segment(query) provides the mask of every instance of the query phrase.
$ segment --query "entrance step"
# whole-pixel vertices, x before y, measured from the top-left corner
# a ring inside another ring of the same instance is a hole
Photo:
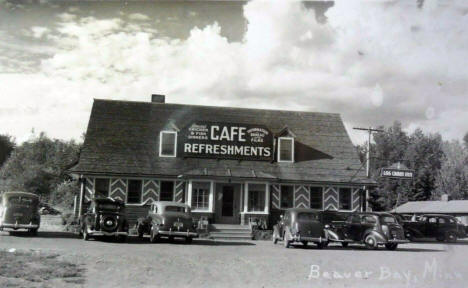
[[[231,240],[252,240],[252,232],[249,226],[245,225],[220,224],[213,224],[209,226],[210,234],[210,238],[214,239]]]

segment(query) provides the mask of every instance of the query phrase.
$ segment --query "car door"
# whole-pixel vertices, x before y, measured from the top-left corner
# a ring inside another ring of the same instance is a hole
[[[427,222],[426,222],[424,235],[427,237],[435,237],[437,236],[438,224],[438,217],[430,216],[432,217],[427,217]]]

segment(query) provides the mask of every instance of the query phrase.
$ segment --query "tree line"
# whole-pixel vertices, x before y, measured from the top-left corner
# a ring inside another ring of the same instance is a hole
[[[424,133],[420,128],[411,133],[404,132],[400,122],[395,122],[390,128],[379,127],[386,132],[373,134],[374,143],[371,143],[371,178],[377,182],[377,187],[370,192],[370,206],[377,211],[383,211],[390,210],[409,201],[439,200],[443,194],[447,194],[450,199],[468,199],[468,132],[462,141],[456,140],[444,141],[439,133]],[[413,170],[414,174],[413,180],[399,180],[380,177],[380,169],[399,162]],[[364,165],[367,143],[356,147]]]
[[[379,127],[386,132],[374,134],[374,141],[371,145],[371,174],[378,186],[370,192],[370,204],[374,210],[389,210],[408,201],[437,200],[444,194],[448,194],[451,199],[468,199],[468,132],[462,140],[444,141],[439,133],[424,133],[420,128],[411,133],[403,131],[401,123],[395,122],[390,128]],[[6,135],[0,135],[0,192],[17,190],[30,192],[40,195],[42,200],[65,210],[72,209],[74,196],[79,194],[79,187],[78,182],[66,174],[66,170],[77,162],[82,144],[73,140],[69,141],[49,138],[46,134],[42,133],[38,136],[17,146],[14,138]],[[415,171],[413,180],[398,180],[378,177],[381,168],[390,166],[398,161]],[[356,146],[364,167],[367,144]]]

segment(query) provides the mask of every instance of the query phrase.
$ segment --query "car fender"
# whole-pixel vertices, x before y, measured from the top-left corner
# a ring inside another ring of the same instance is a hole
[[[370,230],[366,230],[364,234],[363,235],[362,240],[364,240],[368,235],[372,235],[376,238],[378,242],[387,242],[387,240],[385,236],[381,233],[377,231],[368,229]]]
[[[339,236],[335,231],[328,229],[324,229],[325,238],[329,240],[341,240]]]

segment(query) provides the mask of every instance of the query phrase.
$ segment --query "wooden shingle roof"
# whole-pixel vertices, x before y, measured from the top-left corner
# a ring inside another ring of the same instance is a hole
[[[93,106],[84,143],[78,164],[69,171],[78,174],[96,174],[109,175],[187,177],[191,176],[275,179],[279,181],[299,181],[345,183],[373,183],[366,178],[356,151],[349,137],[339,114],[235,108],[142,102],[103,100],[95,99]],[[287,163],[189,158],[171,158],[159,157],[159,132],[167,129],[172,130],[176,127],[185,127],[194,121],[201,121],[265,125],[276,135],[286,128],[294,132],[296,147],[296,163]]]

